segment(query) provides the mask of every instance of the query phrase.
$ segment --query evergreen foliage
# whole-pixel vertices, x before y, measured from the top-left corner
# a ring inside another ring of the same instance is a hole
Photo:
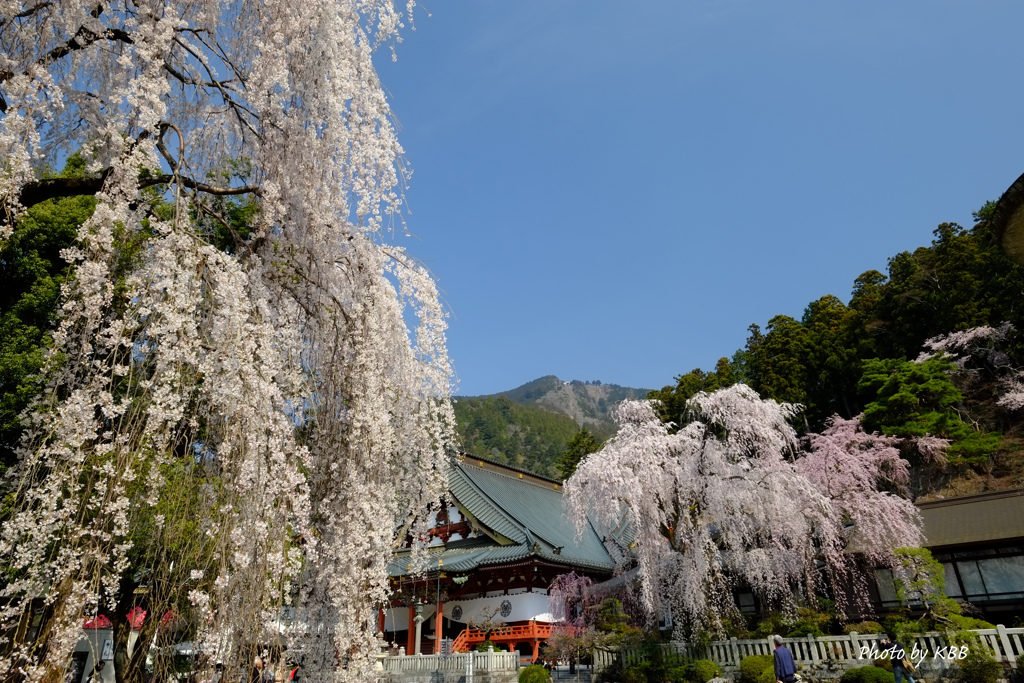
[[[737,381],[733,363],[728,359],[723,357],[716,364],[715,371],[709,372],[696,368],[685,374],[677,376],[675,387],[670,385],[648,393],[647,398],[659,401],[659,414],[664,421],[680,425],[686,421],[686,403],[699,392],[710,392],[733,385]]]
[[[953,383],[950,374],[954,368],[953,364],[938,356],[919,362],[911,362],[898,359],[872,359],[864,362],[862,377],[858,386],[865,395],[874,395],[874,400],[866,405],[864,411],[864,424],[866,429],[900,437],[921,437],[929,435],[950,440],[951,444],[946,450],[947,458],[954,464],[983,462],[1000,446],[1000,434],[981,431],[965,423],[955,409],[963,400],[963,396]]]
[[[79,196],[45,201],[29,209],[6,242],[0,242],[0,321],[0,471],[5,470],[15,462],[14,449],[22,432],[19,417],[41,388],[40,370],[56,323],[61,286],[69,278],[70,267],[60,253],[73,243],[80,225],[92,214],[96,202],[93,196]],[[80,156],[72,154],[59,178],[80,178],[86,165]]]
[[[565,451],[557,464],[561,478],[566,480],[573,474],[580,463],[586,456],[600,450],[601,442],[592,435],[587,429],[583,428],[570,439]]]
[[[936,560],[927,548],[902,548],[895,551],[897,562],[893,569],[894,584],[898,600],[903,604],[916,603],[923,611],[923,615],[918,620],[919,630],[938,629],[945,627],[952,623],[952,617],[961,613],[961,606],[953,599],[945,594],[945,571],[943,565]],[[902,637],[901,629],[896,627],[897,636]]]

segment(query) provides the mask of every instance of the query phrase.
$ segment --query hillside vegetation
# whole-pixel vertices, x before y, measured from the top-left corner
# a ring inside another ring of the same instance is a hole
[[[568,442],[579,429],[578,425],[569,417],[529,405],[520,405],[501,395],[457,399],[454,405],[462,449],[467,452],[554,478],[558,477],[557,461],[565,450]]]
[[[583,427],[601,439],[609,437],[615,429],[610,410],[625,398],[643,398],[649,390],[595,382],[572,381],[565,382],[550,374],[508,391],[494,395],[458,398],[455,403],[455,411],[463,450],[555,478],[559,478],[558,460],[566,449],[568,443]]]

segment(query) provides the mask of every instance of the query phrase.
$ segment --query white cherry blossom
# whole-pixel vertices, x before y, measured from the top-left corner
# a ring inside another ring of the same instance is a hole
[[[199,645],[237,674],[249,664],[246,648],[281,629],[282,608],[294,602],[287,634],[309,680],[367,680],[375,647],[372,609],[386,597],[388,561],[397,530],[424,523],[423,509],[443,494],[443,464],[452,435],[451,370],[445,349],[446,319],[431,275],[387,239],[392,221],[400,221],[400,148],[372,61],[373,50],[396,39],[402,16],[388,0],[308,0],[139,0],[129,4],[78,0],[51,2],[0,0],[0,159],[0,241],[21,209],[51,196],[94,193],[99,203],[65,256],[75,264],[47,368],[47,387],[26,417],[28,428],[10,484],[18,504],[0,531],[0,557],[10,571],[0,618],[10,624],[41,598],[53,606],[41,642],[15,645],[0,661],[0,678],[21,669],[27,681],[55,680],[67,666],[88,604],[112,609],[121,580],[147,563],[152,601],[165,594],[193,607]],[[93,175],[75,182],[38,179],[35,169],[71,150],[82,150]],[[221,212],[223,197],[249,197],[254,203],[249,234],[216,244],[212,229],[235,230]]]

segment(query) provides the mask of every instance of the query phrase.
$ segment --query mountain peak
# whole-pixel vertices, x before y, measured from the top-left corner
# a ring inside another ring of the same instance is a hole
[[[625,399],[645,398],[648,390],[603,383],[599,381],[563,380],[554,375],[545,375],[506,392],[474,397],[456,397],[454,405],[462,447],[470,452],[548,476],[558,476],[557,460],[565,450],[567,443],[582,426],[601,439],[611,436],[616,430],[610,411],[615,405]]]
[[[514,402],[526,405],[534,405],[548,411],[570,417],[581,427],[585,427],[603,436],[611,435],[615,429],[610,410],[622,400],[645,398],[649,389],[624,387],[614,384],[605,384],[600,381],[562,380],[554,375],[546,375],[515,388],[498,394]]]

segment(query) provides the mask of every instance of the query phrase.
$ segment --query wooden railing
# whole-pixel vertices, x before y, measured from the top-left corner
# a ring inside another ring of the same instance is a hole
[[[545,640],[551,636],[552,627],[550,623],[531,621],[524,624],[501,626],[490,631],[490,641],[498,643],[528,642],[534,639]],[[474,645],[485,642],[485,632],[479,629],[465,628],[453,642],[453,652],[464,652]]]
[[[847,635],[818,637],[813,636],[786,638],[785,643],[797,663],[803,665],[833,664],[839,667],[864,666],[875,659],[864,648],[881,650],[880,634],[859,634],[854,632]],[[726,641],[715,641],[699,651],[684,643],[662,644],[662,655],[668,659],[708,658],[714,661],[726,671],[736,671],[743,658],[754,655],[771,655],[775,647],[768,639],[742,640],[734,638]],[[1024,628],[1008,628],[1001,625],[994,629],[973,630],[979,641],[997,661],[1016,669],[1018,657],[1024,654]],[[926,633],[907,637],[904,647],[927,653],[921,668],[930,671],[941,671],[958,661],[948,656],[936,658],[936,653],[948,653],[949,644],[942,633]],[[595,671],[611,665],[619,656],[626,667],[641,663],[645,655],[639,650],[627,650],[620,652],[599,649],[595,654]]]

